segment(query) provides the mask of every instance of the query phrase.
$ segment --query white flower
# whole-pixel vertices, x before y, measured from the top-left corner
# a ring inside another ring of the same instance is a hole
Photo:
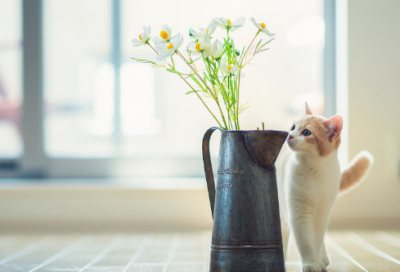
[[[165,60],[172,55],[177,52],[178,48],[182,45],[183,41],[183,37],[179,34],[172,38],[170,44],[160,43],[156,45],[156,49],[159,53],[156,58],[157,58],[157,61],[161,61],[160,62]]]
[[[206,37],[199,38],[197,42],[190,42],[188,45],[190,51],[194,54],[203,54],[203,57],[207,57],[211,56],[212,52],[211,47],[211,41],[209,37],[208,36],[204,36]]]
[[[213,59],[217,59],[220,58],[223,53],[223,44],[218,40],[216,40],[212,46],[211,49],[211,53],[212,51],[211,55]]]
[[[145,26],[143,27],[144,31],[143,33],[139,34],[139,39],[136,38],[132,39],[133,46],[140,46],[146,44],[150,39],[151,26],[147,27]]]
[[[263,23],[258,24],[253,17],[250,19],[253,23],[259,30],[260,31],[264,32],[266,34],[271,37],[273,37],[275,34],[269,32],[266,28],[265,24]]]
[[[164,25],[162,28],[161,32],[160,30],[160,37],[157,37],[153,38],[154,43],[156,44],[161,43],[165,43],[170,41],[173,37],[171,37],[171,29],[167,26],[169,25]]]
[[[245,18],[243,17],[241,17],[231,22],[231,20],[227,19],[220,17],[222,18],[214,18],[213,20],[216,22],[218,26],[225,29],[229,29],[232,31],[233,31],[243,26],[245,22]]]
[[[211,35],[215,32],[217,25],[218,24],[214,21],[212,21],[206,29],[202,28],[200,28],[198,32],[193,30],[191,30],[191,34],[197,39],[207,36],[210,38],[211,38]]]
[[[222,62],[221,65],[221,69],[223,73],[228,74],[236,74],[239,70],[238,66],[235,64],[227,64],[226,62]]]

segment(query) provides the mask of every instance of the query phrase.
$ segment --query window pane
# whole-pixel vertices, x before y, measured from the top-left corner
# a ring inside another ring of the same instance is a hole
[[[253,65],[244,70],[245,76],[241,83],[241,102],[248,102],[250,107],[240,117],[242,129],[256,129],[264,121],[267,129],[288,129],[294,119],[304,113],[304,101],[308,101],[316,113],[322,113],[324,105],[322,82],[322,56],[324,37],[323,2],[318,0],[297,1],[257,0],[247,2],[238,0],[218,1],[205,0],[201,3],[179,0],[173,3],[166,1],[139,1],[121,0],[121,33],[122,61],[120,68],[116,71],[112,59],[112,1],[102,0],[83,1],[75,0],[45,0],[45,47],[46,151],[53,156],[91,157],[102,156],[157,157],[201,157],[201,140],[206,129],[217,124],[194,94],[185,95],[190,89],[178,76],[147,64],[137,64],[130,58],[134,57],[155,60],[154,52],[149,47],[132,47],[131,40],[141,34],[143,25],[151,25],[153,37],[158,35],[163,25],[168,24],[172,29],[172,35],[182,33],[185,39],[184,46],[189,42],[188,28],[206,27],[214,16],[234,19],[245,15],[246,22],[243,28],[231,33],[238,47],[247,46],[257,30],[248,18],[253,17],[265,23],[268,29],[277,34],[276,39],[269,46],[270,50],[259,55],[252,61]],[[120,99],[114,87],[114,78],[117,71],[120,77],[118,84]],[[226,32],[217,28],[215,36],[221,40]],[[215,152],[219,141],[213,141]]]
[[[45,64],[45,94],[46,110],[45,121],[46,151],[52,155],[90,156],[107,155],[113,151],[113,143],[107,136],[112,129],[113,103],[113,69],[111,63],[111,0],[59,0],[55,1],[47,0],[44,4],[44,10],[45,22],[44,26]]]
[[[15,157],[20,156],[22,152],[21,131],[20,121],[22,98],[21,64],[22,58],[22,50],[21,46],[22,42],[21,25],[21,1],[15,0],[0,0],[0,157]]]
[[[299,1],[295,0],[285,1],[267,1],[263,0],[243,1],[236,0],[222,1],[205,0],[200,3],[182,0],[177,0],[172,4],[168,1],[135,1],[123,0],[122,16],[123,20],[122,42],[125,65],[141,65],[142,69],[147,69],[148,64],[133,64],[131,57],[155,60],[155,54],[148,46],[140,47],[132,47],[130,40],[143,32],[142,26],[151,25],[151,37],[158,36],[163,25],[168,24],[172,30],[172,36],[181,33],[185,36],[184,46],[189,42],[188,29],[206,28],[213,17],[224,17],[233,20],[242,16],[246,17],[245,26],[231,34],[235,41],[237,48],[247,46],[255,35],[256,28],[248,18],[255,17],[259,22],[264,22],[269,30],[276,34],[276,39],[268,45],[270,50],[256,56],[252,62],[254,65],[244,69],[245,76],[242,81],[240,99],[244,103],[248,101],[249,108],[240,116],[241,129],[255,130],[264,122],[267,129],[277,129],[288,130],[294,119],[305,112],[304,103],[307,100],[316,113],[322,114],[324,104],[322,82],[322,58],[324,38],[323,1],[317,0]],[[147,127],[153,124],[151,131],[157,131],[157,134],[141,138],[134,135],[125,135],[122,150],[126,155],[143,156],[201,156],[201,140],[206,129],[217,124],[194,94],[185,95],[190,89],[177,75],[167,72],[161,68],[153,68],[155,75],[155,96],[156,118],[158,122],[146,122]],[[143,89],[146,82],[141,81],[142,75],[133,71],[127,76],[138,84],[132,86],[129,93],[148,93]],[[226,34],[224,30],[218,28],[213,36],[222,39]],[[148,118],[142,115],[129,115],[130,120]],[[218,141],[214,141],[214,154],[217,154]],[[123,103],[137,104],[137,100],[131,99]],[[269,40],[265,34],[259,34],[264,41]],[[136,130],[149,128],[134,126]],[[212,100],[208,98],[207,103],[212,104]],[[178,57],[175,62],[180,62]]]

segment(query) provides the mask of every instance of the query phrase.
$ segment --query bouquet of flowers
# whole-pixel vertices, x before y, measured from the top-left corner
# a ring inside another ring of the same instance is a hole
[[[235,46],[234,40],[230,37],[230,33],[238,29],[244,25],[245,18],[241,17],[233,21],[223,18],[214,18],[206,29],[202,28],[197,31],[190,29],[188,34],[192,40],[184,49],[180,49],[183,43],[183,38],[180,33],[175,36],[171,37],[171,30],[168,25],[164,25],[158,37],[151,38],[151,28],[144,26],[144,32],[139,35],[139,37],[132,40],[133,46],[149,46],[157,55],[156,62],[148,60],[132,58],[138,62],[151,64],[155,67],[163,67],[169,72],[176,74],[184,80],[191,90],[187,94],[193,93],[198,97],[212,116],[223,130],[240,130],[239,115],[247,108],[246,104],[239,105],[240,81],[242,74],[242,70],[253,58],[257,54],[267,50],[266,45],[274,39],[272,38],[263,43],[261,38],[256,45],[254,42],[260,33],[264,33],[270,37],[275,36],[267,30],[264,23],[259,23],[253,18],[250,19],[257,28],[256,33],[249,46],[239,49]],[[212,37],[217,27],[218,26],[226,31],[226,38],[221,41]],[[219,119],[210,109],[206,102],[205,98],[211,98],[216,105],[220,115]],[[178,71],[175,62],[175,58],[182,60],[189,68],[188,72]],[[199,60],[201,60],[204,66],[201,70],[197,66]],[[149,43],[151,39],[154,46]]]

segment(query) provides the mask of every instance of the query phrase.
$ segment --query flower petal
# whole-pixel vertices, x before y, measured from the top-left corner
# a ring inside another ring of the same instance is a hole
[[[229,70],[227,65],[226,62],[221,62],[221,66],[220,66],[223,73],[229,73]]]
[[[143,45],[144,43],[144,42],[136,38],[135,38],[133,39],[132,40],[133,45],[132,43],[132,45],[136,47],[139,46]]]
[[[156,51],[157,51],[161,54],[167,52],[168,50],[168,48],[166,44],[162,43],[158,43],[157,45],[156,43]]]
[[[146,37],[149,37],[151,32],[151,26],[149,26],[147,27],[145,26],[143,27]]]
[[[166,52],[165,52],[161,54],[157,55],[156,59],[158,60],[156,61],[160,61],[160,62],[165,60],[171,55],[173,55],[168,51]],[[171,51],[174,52],[174,50]]]
[[[222,24],[222,25],[226,26],[229,25],[228,21],[224,18],[221,17],[220,20]]]
[[[223,24],[219,18],[215,17],[214,19],[213,17],[213,21],[218,25],[222,25]]]
[[[167,32],[167,34],[170,30],[171,29],[167,26],[169,25],[164,24],[166,25],[163,25],[162,30]]]
[[[258,27],[259,27],[259,25],[255,20],[253,16],[251,19],[250,17],[250,21],[252,21],[255,26]]]
[[[192,59],[193,62],[195,62],[202,58],[201,54],[200,56],[195,59]],[[199,54],[195,54],[193,55],[197,55]]]
[[[200,49],[203,50],[207,49],[207,48],[211,47],[211,41],[209,37],[208,36],[204,36],[204,37],[198,39],[198,41],[200,44]]]
[[[265,27],[263,30],[262,28],[262,32],[263,32],[269,36],[270,37],[272,37],[276,35],[274,33],[270,33]]]
[[[212,21],[207,28],[208,32],[207,34],[210,36],[211,35],[215,32],[217,25],[218,24],[214,21]]]
[[[245,17],[241,17],[232,22],[232,25],[235,26],[243,26],[245,22]]]
[[[183,44],[183,37],[179,34],[175,36],[171,41],[171,42],[176,50],[177,49]]]
[[[212,52],[211,47],[208,48],[203,51],[203,56],[206,58],[212,55]]]
[[[235,65],[234,64],[230,70],[230,73],[235,74],[237,72],[238,72],[239,69],[238,66]]]
[[[222,43],[218,40],[216,40],[212,46],[212,55],[214,59],[220,58],[223,52],[223,47]]]
[[[158,43],[164,43],[165,41],[165,40],[159,37],[155,37],[154,36],[153,41],[156,46]]]

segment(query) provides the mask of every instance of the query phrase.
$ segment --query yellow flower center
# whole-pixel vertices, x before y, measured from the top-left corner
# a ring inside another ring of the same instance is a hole
[[[200,43],[196,43],[196,46],[195,47],[197,51],[200,51],[200,48],[201,44]]]
[[[164,30],[160,32],[161,39],[162,38],[165,40],[169,38],[169,34],[165,31]]]
[[[173,44],[171,43],[169,44],[168,44],[167,48],[168,50],[173,48]]]
[[[228,24],[231,25],[232,24],[230,20],[228,18],[227,20]]]
[[[231,70],[232,66],[233,65],[228,65],[228,70]]]
[[[206,31],[208,35],[209,30],[207,28]]]
[[[264,23],[261,23],[260,25],[264,30],[265,28],[266,27]]]
[[[141,34],[139,34],[139,39],[142,40]]]

